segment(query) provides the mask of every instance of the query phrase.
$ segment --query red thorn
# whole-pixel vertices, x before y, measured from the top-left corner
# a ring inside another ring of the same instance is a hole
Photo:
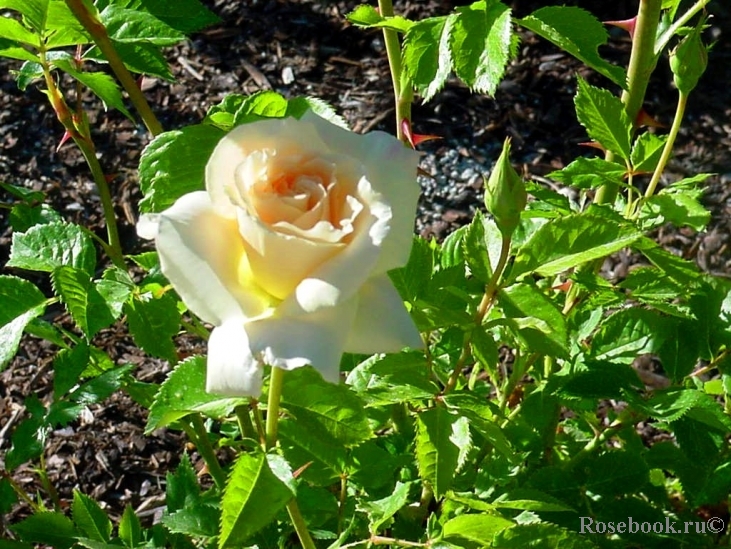
[[[592,141],[588,142],[583,142],[578,144],[581,146],[595,148],[603,152],[606,152],[606,150],[602,145],[595,141]]]
[[[297,479],[313,462],[311,461],[306,463],[292,473],[293,477],[293,478]]]
[[[56,149],[57,153],[65,143],[71,138],[71,133],[67,130],[66,130],[63,135]]]
[[[640,127],[646,126],[647,127],[662,128],[666,128],[667,126],[659,122],[653,118],[643,109],[641,109],[636,117],[635,126]]]
[[[137,86],[141,91],[144,78],[143,74],[142,76],[141,74],[136,81]]]
[[[401,126],[402,132],[406,139],[414,150],[420,144],[427,141],[439,139],[442,139],[442,137],[434,135],[422,134],[416,134],[412,133],[411,122],[407,119],[403,119],[401,122]]]
[[[553,285],[552,289],[558,291],[564,292],[568,292],[572,285],[572,281],[571,280],[567,280],[562,283],[554,286]]]
[[[108,184],[112,183],[115,178],[116,178],[118,174],[116,173],[112,173],[114,174],[105,174],[104,177],[105,179]]]
[[[637,17],[633,18],[624,20],[612,21],[605,21],[604,24],[611,25],[622,29],[629,33],[630,37],[633,39],[636,25]]]

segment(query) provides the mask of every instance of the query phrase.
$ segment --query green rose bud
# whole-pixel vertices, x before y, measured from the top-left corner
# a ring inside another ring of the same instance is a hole
[[[708,63],[708,49],[702,42],[700,35],[704,25],[704,21],[701,21],[678,45],[670,54],[670,66],[674,76],[674,81],[676,86],[680,92],[686,95],[690,93],[696,86],[701,76],[705,71]]]
[[[509,137],[505,142],[500,156],[497,161],[494,168],[487,181],[485,192],[485,204],[487,209],[492,215],[499,229],[504,236],[510,236],[519,224],[521,212],[525,209],[527,201],[527,194],[523,180],[511,165],[509,160],[510,146]]]

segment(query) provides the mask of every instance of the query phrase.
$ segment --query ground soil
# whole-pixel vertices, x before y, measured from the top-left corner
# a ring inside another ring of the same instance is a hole
[[[288,96],[306,94],[329,101],[357,132],[379,129],[394,132],[390,81],[381,34],[350,27],[343,18],[358,2],[297,0],[210,0],[206,3],[223,21],[168,52],[175,83],[146,79],[142,87],[165,128],[172,129],[200,121],[208,108],[229,93],[249,93],[271,88]],[[586,133],[576,121],[572,103],[577,73],[600,85],[607,83],[546,42],[523,32],[520,52],[494,98],[473,95],[455,79],[430,104],[414,106],[414,131],[443,136],[443,140],[422,146],[437,157],[452,149],[478,162],[488,172],[503,139],[512,135],[514,156],[528,176],[541,177],[585,152]],[[124,394],[117,394],[100,405],[94,405],[77,421],[50,434],[45,456],[50,478],[65,502],[75,487],[101,501],[114,517],[128,504],[151,517],[158,507],[165,474],[186,449],[186,439],[179,432],[163,430],[144,436],[145,412]],[[671,178],[712,171],[704,201],[712,213],[711,224],[702,234],[667,227],[657,233],[658,241],[676,253],[697,261],[702,269],[724,276],[731,276],[731,70],[731,10],[718,1],[709,32],[717,41],[707,73],[692,99],[669,173]],[[22,93],[16,88],[11,72],[18,63],[0,62],[0,181],[45,191],[49,202],[67,218],[103,234],[99,201],[80,153],[70,143],[57,148],[63,131],[37,85]],[[115,112],[106,112],[89,98],[87,107],[104,170],[114,175],[112,185],[126,251],[139,251],[142,246],[135,234],[136,205],[140,197],[136,173],[140,152],[149,139],[144,129]],[[24,398],[35,393],[42,401],[51,397],[53,347],[28,336],[14,362],[0,376],[0,460],[9,447],[12,430],[25,415]],[[462,182],[457,194],[424,193],[418,231],[441,238],[468,219],[481,200],[480,184]],[[118,364],[135,363],[137,376],[146,381],[163,381],[169,365],[143,356],[119,326],[103,332],[95,340]],[[648,92],[646,110],[661,123],[670,124],[676,100],[666,60],[661,60]],[[455,4],[444,0],[408,0],[395,3],[397,12],[413,18],[446,13]],[[604,20],[630,18],[636,1],[566,2],[588,8]],[[617,63],[627,63],[630,43],[627,36],[617,29],[602,53]],[[42,488],[31,464],[15,470],[14,479],[32,495]],[[0,260],[7,261],[10,241],[7,210],[0,208]],[[544,3],[516,0],[511,5],[520,17]],[[610,270],[619,276],[632,262],[631,256],[615,256]],[[49,289],[45,277],[30,277],[44,289]],[[22,505],[15,512],[14,519],[28,512]],[[57,308],[48,317],[64,316]],[[6,268],[3,273],[28,275]]]

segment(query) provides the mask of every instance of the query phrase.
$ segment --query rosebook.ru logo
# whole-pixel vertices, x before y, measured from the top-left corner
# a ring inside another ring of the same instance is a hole
[[[631,516],[625,521],[610,522],[606,521],[596,521],[590,517],[580,517],[580,534],[635,534],[639,533],[650,534],[689,534],[693,533],[700,534],[714,534],[721,533],[726,526],[722,518],[714,517],[704,521],[675,521],[666,516],[664,522],[635,521]]]

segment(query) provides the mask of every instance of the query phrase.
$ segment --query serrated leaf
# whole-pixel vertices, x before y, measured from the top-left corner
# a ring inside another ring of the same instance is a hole
[[[180,314],[175,297],[170,293],[165,293],[161,295],[153,295],[150,291],[146,293],[134,296],[124,304],[123,310],[126,314],[130,332],[136,344],[146,352],[150,354],[164,359],[174,365],[178,360],[177,353],[172,339],[178,332],[180,328]]]
[[[628,364],[641,354],[657,352],[668,336],[669,330],[677,320],[662,315],[655,311],[635,307],[618,311],[603,320],[591,343],[591,357],[598,361],[610,361]]]
[[[2,307],[0,307],[0,371],[4,369],[16,353],[24,330],[31,321],[44,313],[46,298],[34,284],[14,276],[1,275],[0,280],[0,297],[2,301]]]
[[[430,281],[434,263],[434,254],[428,243],[425,239],[414,237],[409,258],[407,263],[404,267],[392,270],[387,273],[394,284],[400,295],[405,301],[414,302],[422,296]]]
[[[267,90],[258,92],[247,97],[243,100],[234,115],[233,126],[237,126],[246,123],[252,122],[266,118],[282,118],[287,115],[288,101],[280,94],[270,90]]]
[[[410,27],[404,38],[403,55],[404,68],[412,84],[422,96],[425,102],[430,100],[443,88],[452,69],[452,62],[449,39],[451,33],[458,16],[456,13],[448,16],[424,19]]]
[[[98,72],[91,72],[79,70],[74,64],[71,58],[57,58],[53,60],[53,65],[66,73],[70,75],[92,91],[101,100],[106,108],[110,107],[118,110],[128,118],[134,122],[134,118],[124,104],[121,90],[115,79],[106,73]]]
[[[4,39],[0,39],[0,57],[4,57],[17,60],[37,63],[39,60],[38,56],[32,53],[19,44],[15,42]]]
[[[206,366],[204,357],[196,356],[187,359],[179,363],[163,383],[150,409],[145,431],[148,435],[155,429],[166,426],[179,419],[191,413],[198,412],[210,415],[212,417],[223,417],[232,411],[236,406],[247,403],[249,400],[238,398],[225,398],[205,392],[205,370]]]
[[[667,135],[659,136],[649,132],[645,132],[636,139],[633,145],[630,160],[634,172],[639,173],[650,173],[654,171],[658,163],[667,140]]]
[[[52,281],[55,292],[59,297],[76,324],[84,334],[87,340],[91,339],[98,331],[109,326],[114,322],[115,318],[104,299],[99,293],[93,284],[89,276],[85,271],[69,266],[59,266],[52,273]]]
[[[43,453],[45,446],[45,441],[50,428],[46,421],[46,409],[34,394],[26,399],[24,403],[30,416],[21,422],[14,430],[11,437],[12,446],[5,456],[5,468],[11,472],[21,464],[38,457]]]
[[[74,489],[73,497],[73,501],[71,509],[74,523],[83,536],[96,541],[105,542],[109,542],[112,530],[112,523],[105,513],[96,501]]]
[[[49,0],[0,0],[0,9],[8,9],[16,11],[23,15],[34,30],[40,33],[44,29],[48,11]]]
[[[120,540],[130,549],[136,548],[142,542],[142,527],[139,519],[130,505],[126,505],[120,522],[118,531]]]
[[[369,525],[369,530],[372,535],[377,534],[383,525],[387,523],[408,501],[409,490],[411,483],[405,483],[397,482],[392,494],[378,500],[370,501],[360,501],[358,504],[359,509],[368,515]]]
[[[610,64],[598,55],[598,48],[607,42],[608,36],[605,26],[590,13],[581,8],[569,6],[551,6],[537,10],[527,17],[517,21],[519,24],[551,42],[623,88],[627,88],[626,73],[623,68]]]
[[[404,33],[415,23],[400,16],[384,17],[379,14],[373,6],[363,4],[358,6],[345,17],[349,22],[357,26],[365,28],[387,28]]]
[[[54,378],[53,376],[54,399],[58,400],[76,385],[79,381],[82,373],[88,366],[90,359],[89,347],[85,342],[81,341],[73,348],[60,350],[53,361]]]
[[[220,510],[212,505],[201,503],[197,503],[189,507],[179,510],[172,514],[162,516],[162,522],[166,528],[172,532],[189,536],[200,536],[210,538],[215,537],[218,533],[218,528],[220,520]]]
[[[624,450],[611,451],[601,455],[591,461],[586,468],[588,473],[585,485],[587,490],[593,493],[608,496],[615,496],[627,493],[633,493],[642,489],[645,483],[649,482],[649,469],[639,454]]]
[[[172,46],[183,40],[186,36],[179,31],[169,26],[150,13],[139,9],[127,9],[111,3],[100,12],[100,19],[107,29],[110,38],[122,43],[147,42],[159,46]]]
[[[139,42],[135,43],[123,42],[111,41],[127,69],[134,73],[144,74],[160,78],[169,82],[174,81],[174,77],[171,72],[167,61],[159,47],[152,44]],[[101,62],[106,62],[106,59],[97,47],[91,47],[84,55],[84,59],[89,59]]]
[[[319,98],[306,96],[300,96],[289,100],[287,107],[286,116],[291,116],[298,119],[310,110],[322,118],[344,129],[349,130],[347,122],[343,117],[339,115],[331,105]]]
[[[467,229],[462,240],[462,250],[464,257],[472,275],[485,284],[489,281],[492,276],[492,265],[491,258],[488,252],[488,239],[486,235],[486,230],[485,221],[482,215],[478,211]]]
[[[32,227],[27,232],[13,235],[10,259],[6,266],[38,271],[49,272],[60,266],[70,266],[81,270],[89,274],[93,274],[96,264],[96,254],[92,239],[78,225],[67,223],[51,223]]]
[[[561,389],[561,395],[595,399],[622,399],[625,391],[641,390],[643,386],[635,370],[628,365],[609,362],[590,362],[585,370],[573,372]]]
[[[337,442],[346,446],[355,445],[372,437],[373,433],[364,410],[364,402],[357,394],[344,385],[335,384],[324,381],[318,371],[311,367],[302,367],[288,372],[284,377],[282,392],[282,405],[297,419],[308,418],[322,425]]]
[[[650,228],[666,223],[671,223],[677,227],[687,226],[697,231],[701,231],[705,229],[711,217],[711,213],[695,198],[695,192],[658,193],[642,201],[640,212],[640,220],[644,222],[644,226]]]
[[[221,531],[219,538],[219,548],[241,546],[251,536],[271,522],[285,505],[294,495],[290,488],[272,472],[265,453],[250,453],[240,455],[234,466],[227,482],[222,501]]]
[[[454,72],[470,89],[479,93],[494,94],[502,78],[511,55],[512,33],[512,22],[509,8],[497,0],[475,2],[469,6],[457,8],[459,16],[455,21],[453,27],[449,33],[449,45]]]
[[[18,233],[25,232],[32,227],[36,225],[63,222],[62,218],[51,206],[44,204],[33,206],[24,203],[20,203],[13,206],[10,213],[9,221],[14,232]]]
[[[420,475],[432,488],[436,497],[440,498],[450,489],[454,479],[460,454],[460,450],[451,439],[454,435],[454,427],[457,421],[457,416],[450,414],[444,407],[435,407],[419,413],[416,418],[417,433],[416,440],[416,456]]]
[[[731,418],[725,415],[719,405],[713,397],[696,389],[674,387],[668,389],[655,391],[649,400],[642,400],[638,398],[632,398],[630,404],[645,414],[653,418],[671,423],[688,414],[694,419],[699,421],[710,427],[723,432],[731,429]]]
[[[75,543],[75,539],[78,534],[72,522],[66,516],[59,512],[38,512],[18,523],[10,526],[10,530],[20,537],[25,542],[49,545],[57,549],[66,549],[70,547]]]
[[[44,31],[45,39],[45,44],[48,49],[62,47],[88,44],[92,42],[91,37],[83,26],[75,16],[65,1],[53,0],[48,1],[48,8]]]
[[[512,279],[526,273],[533,272],[545,276],[552,276],[584,263],[605,257],[630,245],[642,238],[642,234],[631,225],[622,223],[609,216],[600,215],[600,211],[594,210],[550,220],[533,233],[529,240],[520,247],[510,274]]]
[[[36,49],[40,46],[40,42],[38,35],[30,31],[19,22],[16,20],[4,16],[0,16],[0,39],[12,41],[31,46]]]
[[[699,281],[699,271],[697,265],[693,262],[689,261],[677,256],[661,247],[651,238],[643,236],[631,245],[633,249],[640,252],[654,265],[680,283],[692,287],[697,285]]]
[[[627,171],[625,167],[615,162],[609,162],[601,158],[593,158],[579,157],[563,169],[549,173],[547,177],[554,180],[562,182],[580,189],[589,189],[599,187],[607,183],[614,184],[622,184],[625,175]]]
[[[629,161],[631,153],[631,147],[630,143],[633,124],[626,112],[620,99],[607,90],[590,85],[579,76],[577,79],[578,87],[574,101],[579,122],[586,128],[588,135],[599,143],[605,148],[625,160]]]
[[[110,396],[116,391],[121,388],[130,371],[134,368],[129,364],[106,371],[83,384],[68,395],[69,401],[85,406],[97,403],[104,400]]]
[[[134,283],[126,272],[116,268],[112,268],[105,271],[101,280],[94,281],[97,292],[101,295],[113,317],[116,319],[121,315],[124,305],[134,288]]]
[[[417,352],[410,352],[380,356],[376,355],[361,363],[349,373],[346,382],[350,386],[364,398],[368,406],[378,406],[430,399],[438,392],[438,388],[429,381],[426,359],[423,353]]]
[[[123,0],[118,3],[123,7],[143,10],[150,13],[171,27],[185,34],[194,33],[210,25],[220,22],[219,17],[198,0],[176,0],[173,4],[168,0]]]
[[[314,485],[329,486],[345,471],[347,462],[346,448],[332,439],[322,425],[306,416],[302,418],[288,418],[280,420],[279,429],[279,441],[284,457],[297,468],[310,464],[301,474],[301,478]]]
[[[535,547],[535,549],[552,549],[556,548],[567,549],[594,549],[598,547],[585,535],[581,535],[575,532],[550,523],[533,523],[531,524],[517,524],[498,533],[495,538],[492,547],[496,549],[523,549],[527,547]]]
[[[453,540],[467,540],[471,542],[479,544],[484,547],[491,547],[493,540],[497,534],[506,529],[513,526],[513,522],[496,514],[465,514],[457,516],[447,521],[443,527],[443,533],[445,538]]]
[[[174,472],[167,472],[166,477],[166,496],[167,512],[172,513],[191,505],[200,500],[200,493],[201,489],[194,469],[190,461],[188,454],[184,454],[180,462]]]
[[[140,203],[141,212],[156,212],[161,211],[172,205],[180,196],[204,188],[204,172],[209,157],[218,141],[224,136],[224,132],[212,125],[193,125],[183,129],[163,133],[156,137],[144,150],[141,157],[139,170],[140,178],[140,187],[145,197]]]

